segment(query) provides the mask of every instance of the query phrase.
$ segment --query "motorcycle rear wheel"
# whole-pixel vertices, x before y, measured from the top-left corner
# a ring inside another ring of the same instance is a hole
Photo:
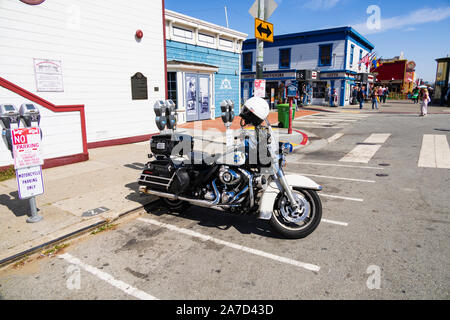
[[[317,228],[320,223],[322,215],[322,206],[321,201],[316,191],[310,190],[305,190],[300,188],[294,187],[293,192],[305,198],[310,207],[310,211],[304,221],[298,223],[288,222],[283,215],[280,208],[283,197],[287,197],[283,193],[279,193],[275,202],[273,214],[270,220],[270,224],[275,231],[282,236],[289,239],[301,239],[306,237],[312,233]]]

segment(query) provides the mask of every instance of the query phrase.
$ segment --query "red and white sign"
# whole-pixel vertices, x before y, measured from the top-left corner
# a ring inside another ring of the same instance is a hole
[[[12,129],[12,139],[13,151],[15,166],[15,170],[20,169],[28,167],[39,166],[44,163],[42,155],[41,147],[41,143],[40,128],[21,128],[17,129]]]
[[[254,91],[254,96],[257,97],[265,98],[266,94],[266,80],[255,80]]]
[[[312,71],[312,79],[315,80],[317,79],[317,72],[316,71]]]

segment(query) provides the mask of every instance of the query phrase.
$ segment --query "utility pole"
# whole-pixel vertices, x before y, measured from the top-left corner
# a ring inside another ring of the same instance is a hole
[[[263,72],[264,50],[264,41],[257,39],[256,42],[257,47],[256,70],[256,79],[261,80],[263,79]],[[259,0],[258,5],[258,18],[265,21],[266,17],[265,16],[265,0]]]
[[[227,28],[229,28],[228,15],[227,11],[227,7],[225,5],[225,10],[226,24]]]

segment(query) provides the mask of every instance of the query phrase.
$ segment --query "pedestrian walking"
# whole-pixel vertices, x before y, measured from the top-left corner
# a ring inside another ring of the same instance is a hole
[[[360,109],[363,109],[364,105],[365,94],[364,93],[363,88],[358,87],[357,90],[357,99],[359,103],[360,107]]]
[[[419,97],[420,89],[417,87],[413,90],[411,98],[413,100],[414,104],[418,103],[419,99]]]
[[[428,90],[425,88],[421,90],[420,94],[421,108],[420,113],[421,111],[421,116],[427,116],[428,112],[428,104],[430,101]]]
[[[380,99],[381,99],[383,104],[385,104],[387,99],[387,97],[389,93],[388,88],[386,87],[382,87],[382,95]]]
[[[372,101],[372,110],[377,109],[378,111],[378,92],[377,88],[373,88],[370,96]]]

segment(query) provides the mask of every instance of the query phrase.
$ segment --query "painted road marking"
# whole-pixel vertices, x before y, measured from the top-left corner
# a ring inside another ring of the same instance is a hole
[[[302,175],[308,177],[313,177],[322,178],[340,180],[356,182],[375,183],[376,183],[376,181],[370,180],[357,179],[338,177],[328,176],[309,174],[297,173],[295,174]]]
[[[348,168],[367,169],[380,170],[384,170],[384,168],[379,167],[361,166],[346,165],[329,163],[318,163],[312,162],[296,161],[296,163],[301,164],[317,166],[331,166]]]
[[[347,162],[368,163],[382,146],[381,144],[386,142],[391,135],[392,134],[373,134],[363,142],[371,145],[366,145],[364,144],[356,146],[356,147],[340,160],[340,162]]]
[[[450,169],[450,151],[447,139],[445,135],[433,135],[427,134],[423,136],[422,146],[419,158],[418,167],[429,168],[441,168]]]
[[[146,223],[155,225],[161,227],[193,237],[197,238],[203,241],[209,241],[232,248],[259,256],[271,259],[280,262],[288,264],[308,270],[316,272],[320,270],[319,266],[290,259],[247,247],[211,237],[211,236],[204,235],[191,230],[160,222],[152,219],[144,218],[138,218],[138,220]]]
[[[337,199],[339,199],[351,201],[360,202],[364,202],[364,199],[355,198],[339,196],[326,194],[321,192],[319,195],[325,197]]]
[[[322,222],[333,224],[344,226],[348,226],[350,224],[343,222],[342,222],[331,220],[325,219],[321,219]]]
[[[312,125],[304,124],[300,124],[298,125],[302,128],[315,129],[342,129],[345,127],[337,127],[333,125],[331,126],[324,126]]]
[[[364,141],[366,143],[383,144],[386,142],[391,135],[392,134],[372,134],[369,138]]]
[[[344,133],[338,133],[336,134],[331,137],[327,139],[328,143],[331,143],[339,139],[344,136]]]
[[[78,266],[97,277],[120,290],[138,299],[143,300],[159,300],[153,296],[146,293],[122,281],[116,279],[112,276],[107,273],[87,264],[84,263],[78,259],[66,253],[58,256],[71,264]]]

